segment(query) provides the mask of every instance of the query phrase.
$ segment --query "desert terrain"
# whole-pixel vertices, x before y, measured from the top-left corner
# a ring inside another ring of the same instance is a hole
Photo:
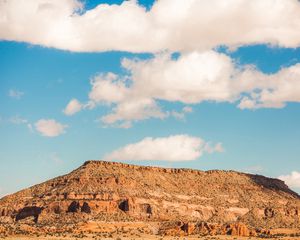
[[[88,161],[70,173],[53,179],[5,197],[0,200],[0,233],[2,238],[11,239],[182,239],[252,239],[261,238],[300,239],[300,196],[288,188],[283,181],[262,176],[249,174],[233,171],[222,171],[218,170],[204,171],[189,169],[179,169],[139,166],[119,163],[100,161]]]

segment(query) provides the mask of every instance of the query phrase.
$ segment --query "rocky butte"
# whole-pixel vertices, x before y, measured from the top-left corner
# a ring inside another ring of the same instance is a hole
[[[278,229],[300,229],[300,196],[288,188],[283,181],[262,176],[232,171],[223,171],[215,170],[207,171],[138,166],[114,162],[96,161],[87,161],[77,169],[66,175],[61,176],[5,197],[0,200],[0,234],[4,235],[32,234],[41,232],[47,234],[86,232],[93,233],[104,233],[128,231],[133,233],[137,232],[163,236],[202,235],[213,235],[262,236],[278,233]]]

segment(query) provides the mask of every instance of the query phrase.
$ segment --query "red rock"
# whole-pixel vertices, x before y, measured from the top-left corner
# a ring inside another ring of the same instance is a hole
[[[248,236],[256,234],[254,228],[268,229],[271,224],[273,228],[286,227],[299,228],[300,217],[298,211],[300,207],[300,197],[288,188],[281,180],[232,171],[221,171],[215,170],[207,171],[138,166],[119,163],[99,161],[88,161],[82,166],[68,174],[37,185],[0,199],[0,223],[7,222],[7,218],[14,219],[20,209],[27,207],[31,208],[38,207],[44,207],[40,214],[39,222],[59,231],[56,227],[58,222],[62,224],[68,223],[70,225],[89,220],[100,221],[155,221],[162,225],[160,231],[165,234],[185,235],[194,234],[230,234],[238,236]],[[77,207],[70,211],[71,203],[75,202]],[[165,221],[170,223],[169,227],[164,226]],[[180,222],[179,225],[172,225],[171,222]],[[32,218],[28,214],[28,222]],[[234,223],[237,219],[242,222]]]

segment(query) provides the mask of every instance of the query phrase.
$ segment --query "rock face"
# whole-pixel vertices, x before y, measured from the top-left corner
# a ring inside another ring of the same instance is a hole
[[[10,218],[13,224],[17,221],[29,220],[33,217],[32,221],[50,226],[56,223],[73,224],[88,220],[95,221],[133,221],[156,222],[162,223],[159,232],[163,234],[224,234],[229,234],[239,236],[250,236],[255,234],[251,229],[288,228],[300,228],[300,197],[286,186],[283,181],[262,176],[230,171],[203,171],[187,169],[177,169],[139,166],[119,163],[100,161],[88,161],[72,172],[5,197],[0,200],[0,223],[8,223]]]
[[[37,223],[39,215],[40,215],[43,209],[43,207],[39,207],[33,206],[31,207],[25,207],[19,210],[15,218],[16,222],[17,221],[30,217],[34,217],[34,222]]]
[[[70,213],[74,213],[79,211],[80,207],[80,205],[78,201],[72,201],[68,208],[67,212]]]
[[[179,222],[168,222],[162,224],[160,228],[160,234],[163,235],[179,236],[192,235],[223,235],[242,236],[247,237],[252,236],[256,236],[256,231],[250,229],[244,224],[239,222],[232,224],[215,224],[204,222],[191,223]]]
[[[91,213],[91,209],[87,202],[84,202],[81,208],[81,212],[89,214]]]

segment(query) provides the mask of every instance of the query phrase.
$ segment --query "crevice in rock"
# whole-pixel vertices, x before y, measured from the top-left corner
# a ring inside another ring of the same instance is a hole
[[[15,219],[17,221],[24,219],[28,217],[34,217],[34,222],[36,223],[38,222],[38,218],[44,208],[42,207],[38,207],[35,206],[31,207],[25,207],[18,211],[18,212]]]
[[[91,213],[91,209],[88,203],[86,202],[84,202],[81,208],[81,212],[82,212],[90,214]]]
[[[148,214],[152,214],[152,209],[150,205],[151,204],[147,204],[146,209],[146,213]]]
[[[61,209],[60,206],[55,206],[54,209],[54,213],[56,214],[60,214],[61,213]]]
[[[143,212],[149,215],[153,214],[152,213],[152,208],[150,204],[146,203],[144,205],[143,203],[141,207]]]
[[[125,212],[129,211],[129,206],[128,199],[121,201],[118,206],[120,210],[121,210]]]
[[[78,212],[79,208],[80,210],[80,206],[79,202],[75,201],[71,202],[71,203],[68,208],[67,212],[69,212],[73,213]]]
[[[188,223],[183,223],[183,225],[179,228],[186,233],[188,233],[188,227],[189,229]]]

